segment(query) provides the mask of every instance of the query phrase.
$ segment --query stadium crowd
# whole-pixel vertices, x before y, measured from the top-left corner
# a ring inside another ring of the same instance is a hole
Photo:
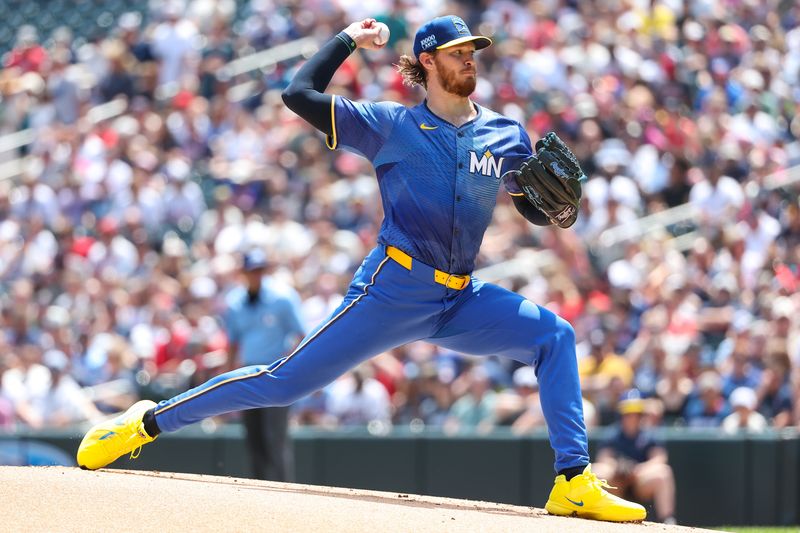
[[[321,135],[284,107],[279,96],[302,58],[296,57],[241,74],[223,67],[235,59],[310,35],[322,43],[355,19],[376,15],[390,26],[392,37],[385,51],[354,54],[337,73],[330,90],[349,97],[417,103],[422,93],[404,85],[393,67],[421,21],[445,12],[461,15],[475,31],[492,36],[495,45],[480,53],[476,101],[524,123],[534,139],[553,129],[570,144],[588,175],[581,216],[572,230],[533,227],[518,215],[503,191],[483,244],[479,266],[495,265],[536,250],[548,251],[538,266],[513,270],[498,281],[567,318],[575,327],[588,424],[613,423],[620,395],[635,387],[647,398],[647,423],[757,431],[800,424],[800,208],[796,186],[787,183],[800,160],[800,4],[776,0],[681,0],[421,2],[413,0],[302,2],[193,0],[154,3],[149,12],[123,14],[104,34],[78,38],[64,27],[48,37],[23,26],[0,74],[0,134],[32,130],[33,142],[0,155],[0,430],[66,426],[126,408],[136,397],[163,399],[225,369],[226,338],[220,320],[226,293],[239,283],[241,254],[255,247],[267,251],[272,276],[298,289],[309,329],[336,308],[359,261],[374,244],[382,216],[376,181],[367,162],[347,152],[329,152]],[[468,358],[421,342],[380,355],[292,408],[297,425],[440,428],[455,431],[489,431],[501,425],[523,433],[543,426],[534,370],[497,358]],[[640,217],[686,204],[696,209],[686,220],[611,246],[602,245],[608,228],[637,225]],[[123,112],[103,118],[95,107],[121,98]]]

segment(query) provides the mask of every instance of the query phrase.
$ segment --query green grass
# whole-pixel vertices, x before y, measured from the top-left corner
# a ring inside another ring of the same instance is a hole
[[[730,531],[734,533],[795,533],[800,532],[800,526],[717,526],[712,529],[718,529],[721,531]]]

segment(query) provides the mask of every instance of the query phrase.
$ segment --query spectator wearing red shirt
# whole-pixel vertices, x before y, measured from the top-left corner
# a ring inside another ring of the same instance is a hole
[[[5,67],[10,68],[15,67],[21,69],[23,73],[34,72],[41,72],[43,65],[49,56],[46,51],[38,42],[38,35],[37,30],[32,26],[28,25],[24,25],[19,28],[17,35],[17,41],[15,46],[8,56]]]

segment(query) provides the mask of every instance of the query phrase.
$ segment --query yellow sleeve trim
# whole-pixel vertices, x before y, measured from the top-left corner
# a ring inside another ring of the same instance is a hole
[[[508,192],[509,195],[514,196],[524,196],[524,194],[522,193],[514,193]]]
[[[335,150],[337,146],[338,142],[336,129],[335,110],[335,95],[331,95],[331,113],[332,135],[326,135],[326,143],[327,147],[331,150]]]

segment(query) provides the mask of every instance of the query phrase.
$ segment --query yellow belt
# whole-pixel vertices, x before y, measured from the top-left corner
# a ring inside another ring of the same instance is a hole
[[[470,276],[453,274],[434,269],[434,281],[449,288],[457,290],[462,290],[468,286],[470,281]],[[414,259],[403,251],[393,246],[387,246],[387,255],[399,264],[408,270],[412,270]]]

